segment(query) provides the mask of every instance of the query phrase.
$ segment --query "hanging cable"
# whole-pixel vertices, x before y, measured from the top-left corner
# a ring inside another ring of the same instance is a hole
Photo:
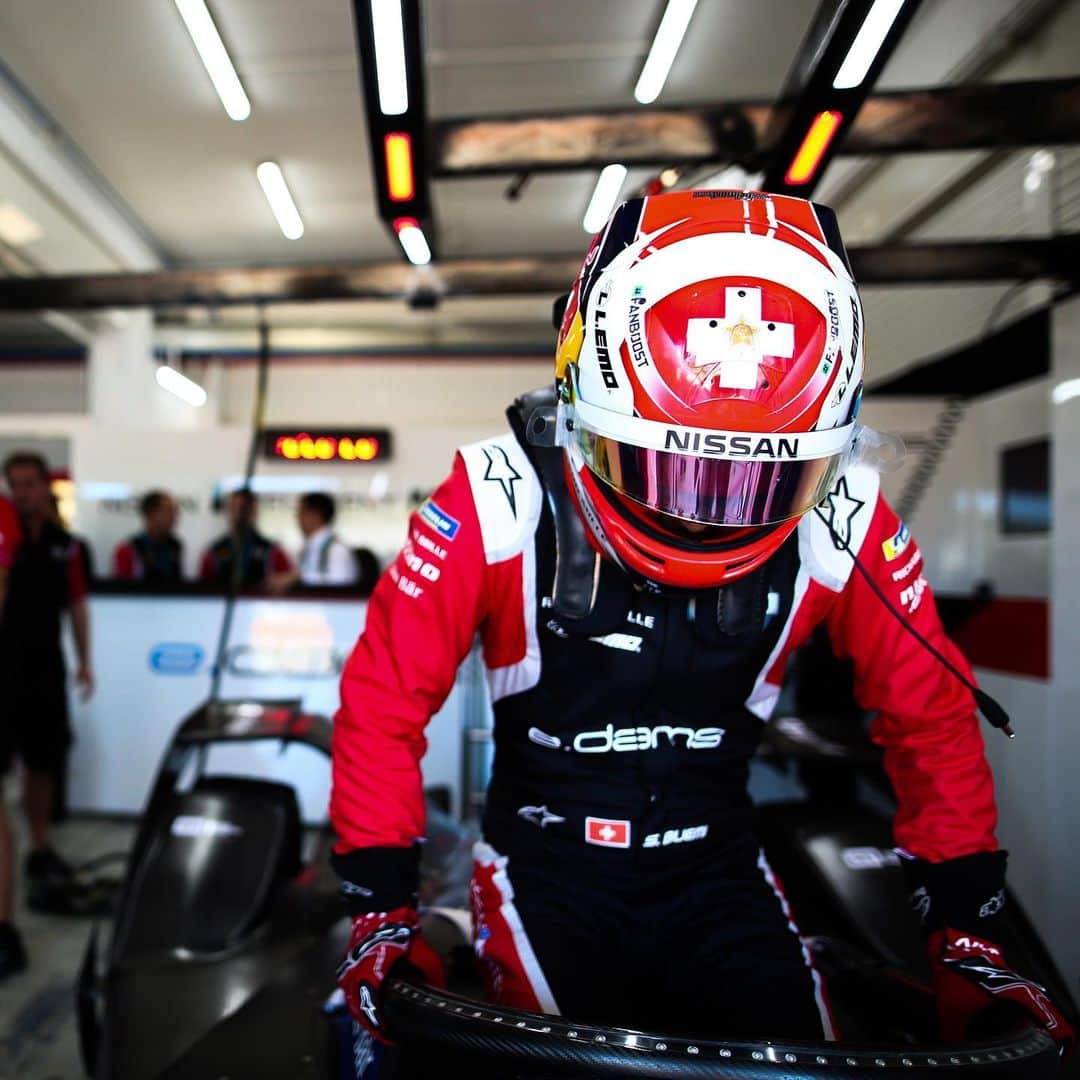
[[[906,483],[897,501],[896,508],[902,520],[911,521],[939,466],[947,451],[969,405],[969,399],[962,397],[948,397],[921,451],[916,468]]]
[[[954,677],[972,693],[979,709],[990,724],[1002,731],[1011,739],[1015,737],[1008,714],[995,699],[966,676],[895,608],[871,574],[859,559],[847,540],[834,529],[831,520],[819,506],[814,511],[824,523],[838,548],[846,552],[852,560],[854,566],[881,603],[899,623],[919,644],[939,661]]]
[[[959,395],[948,397],[922,452],[915,470],[905,485],[896,503],[897,511],[902,520],[911,521],[954,437],[967,410],[973,399],[968,396]],[[993,335],[1001,316],[1015,297],[1033,282],[1031,278],[1025,278],[1012,284],[996,301],[983,325],[976,342],[985,342]]]
[[[264,308],[260,305],[258,312],[258,327],[259,345],[251,436],[241,489],[249,490],[254,476],[258,452],[264,429],[270,357],[270,336]],[[243,579],[244,562],[239,551],[234,551],[228,588],[212,673],[209,703],[212,708],[220,701],[221,685],[225,669],[226,658],[236,603]]]

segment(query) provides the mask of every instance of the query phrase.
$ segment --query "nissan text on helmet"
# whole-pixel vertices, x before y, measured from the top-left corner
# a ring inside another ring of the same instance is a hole
[[[634,199],[621,204],[591,246],[570,294],[558,336],[556,371],[559,393],[558,440],[565,450],[573,495],[596,543],[625,570],[659,585],[680,588],[711,588],[751,572],[779,548],[806,514],[827,496],[855,454],[864,363],[862,309],[832,210],[802,199],[758,192],[698,190]]]

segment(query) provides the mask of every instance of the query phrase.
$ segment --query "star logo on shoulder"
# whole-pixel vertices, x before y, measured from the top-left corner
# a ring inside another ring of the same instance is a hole
[[[521,474],[515,469],[506,452],[501,446],[495,446],[489,450],[486,446],[482,448],[484,455],[487,460],[487,466],[483,479],[500,485],[506,497],[515,518],[517,514],[514,484],[522,478]]]
[[[824,507],[827,522],[834,545],[839,550],[844,550],[851,543],[852,524],[854,519],[866,504],[864,500],[856,499],[850,495],[846,477],[841,477],[836,486],[825,501]]]

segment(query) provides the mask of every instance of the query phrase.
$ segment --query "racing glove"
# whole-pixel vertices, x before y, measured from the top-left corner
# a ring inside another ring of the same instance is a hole
[[[1070,1054],[1075,1046],[1076,1032],[1042,986],[1011,969],[996,941],[1000,913],[1005,903],[1004,877],[1007,855],[1001,851],[974,854],[934,864],[911,857],[903,861],[913,904],[928,936],[928,950],[942,1037],[953,1043],[972,1037],[980,1026],[1009,1011],[1026,1013],[1034,1022],[1044,1027],[1065,1054]]]
[[[386,1033],[381,996],[382,987],[387,976],[401,965],[410,964],[424,981],[440,987],[446,986],[441,959],[421,937],[417,907],[419,848],[366,848],[331,857],[332,865],[342,879],[340,894],[352,919],[352,930],[346,954],[336,973],[338,984],[344,994],[349,1013],[375,1038],[384,1043],[393,1045]]]

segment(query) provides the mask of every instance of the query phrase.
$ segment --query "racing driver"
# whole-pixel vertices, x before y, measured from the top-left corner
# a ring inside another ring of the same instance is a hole
[[[425,825],[420,771],[425,726],[442,704],[478,635],[494,710],[494,764],[470,890],[476,952],[493,1002],[592,1022],[743,1037],[836,1038],[826,993],[755,833],[746,774],[792,653],[823,623],[838,654],[853,660],[860,705],[876,713],[872,731],[897,794],[895,836],[927,931],[944,1036],[958,1040],[981,1009],[1004,1000],[1026,1010],[1064,1046],[1070,1025],[1040,987],[1012,971],[994,940],[1007,860],[995,841],[996,810],[966,662],[942,631],[915,541],[880,494],[872,433],[858,425],[865,334],[862,307],[831,210],[803,200],[757,192],[698,190],[628,200],[594,240],[567,301],[557,341],[556,390],[526,395],[508,410],[510,432],[459,449],[449,477],[412,517],[406,545],[373,591],[364,632],[344,670],[334,734],[334,862],[354,926],[338,977],[353,1017],[386,1042],[379,987],[394,963],[407,959],[434,980],[433,954],[418,933],[416,873]],[[908,632],[904,620],[957,669],[954,673]]]

